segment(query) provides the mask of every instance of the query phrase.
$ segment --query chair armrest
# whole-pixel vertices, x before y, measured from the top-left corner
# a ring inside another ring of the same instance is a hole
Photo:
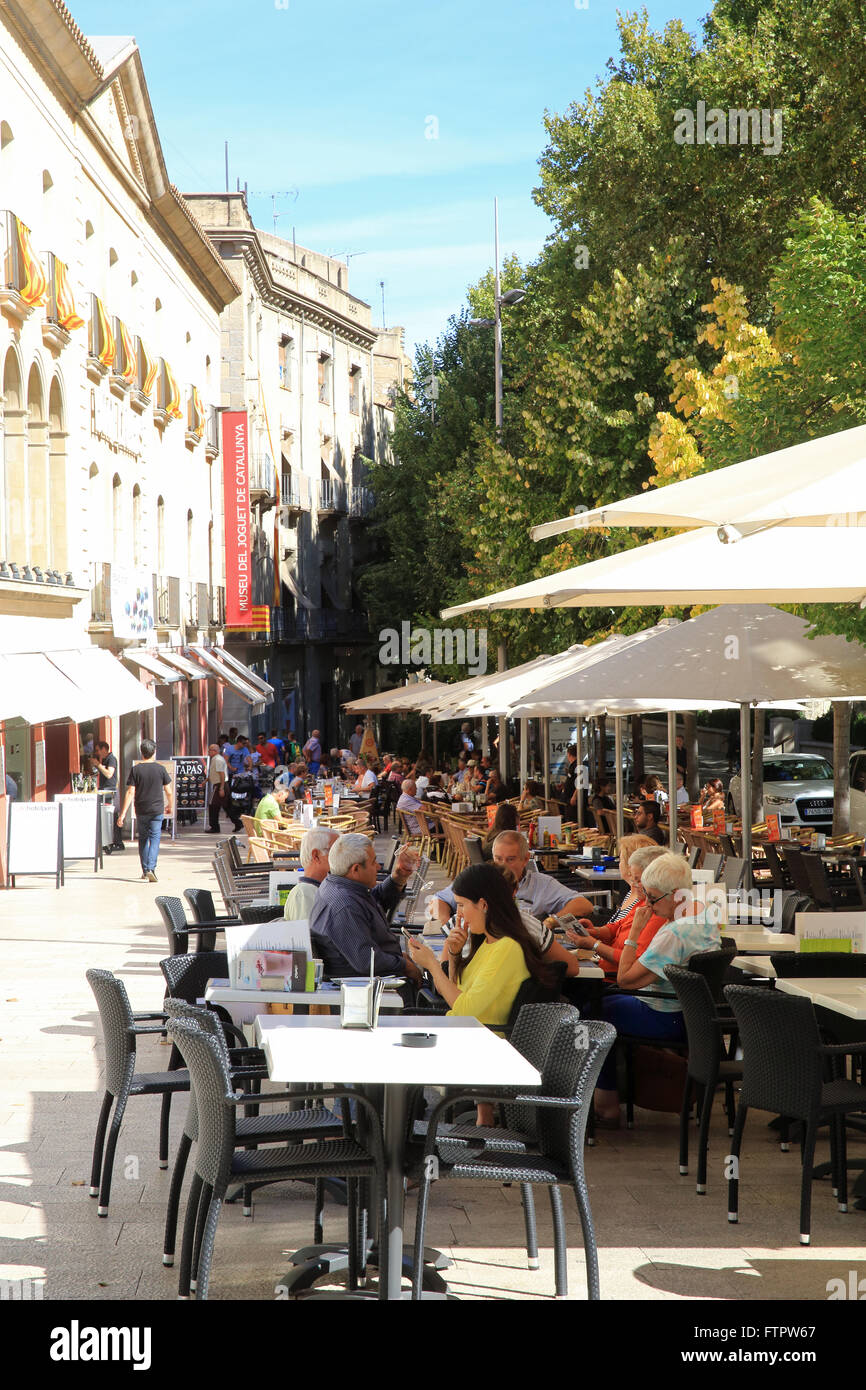
[[[833,1056],[854,1055],[866,1053],[866,1041],[861,1043],[851,1044],[824,1044],[819,1046],[819,1052],[823,1055]]]
[[[243,925],[240,918],[232,917],[221,917],[213,919],[199,920],[189,924],[191,928],[199,931],[218,930],[231,925]]]
[[[132,1016],[135,1022],[150,1020],[166,1020],[167,1014],[163,1011],[154,1011],[150,1012],[134,1012]]]
[[[164,1035],[166,1031],[166,1024],[155,1024],[141,1025],[135,1024],[127,1030],[129,1034],[134,1036],[150,1034],[160,1034]]]

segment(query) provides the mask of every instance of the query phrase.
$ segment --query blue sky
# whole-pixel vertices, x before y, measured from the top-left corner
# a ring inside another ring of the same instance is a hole
[[[607,58],[618,53],[615,6],[607,0],[589,0],[587,9],[575,9],[574,0],[453,0],[317,4],[308,0],[164,0],[117,5],[117,0],[68,0],[74,17],[86,34],[108,34],[131,31],[139,43],[170,176],[183,191],[224,188],[224,140],[229,139],[230,183],[248,184],[251,210],[258,225],[273,231],[272,201],[265,193],[277,192],[278,233],[323,252],[350,254],[350,289],[373,305],[373,323],[381,323],[380,281],[384,280],[386,321],[406,326],[406,346],[434,339],[465,300],[466,287],[492,265],[493,197],[500,197],[501,250],[528,259],[538,254],[550,227],[531,197],[545,140],[544,111],[563,111],[604,73]],[[696,33],[708,0],[648,0],[650,24],[657,29],[676,16]]]

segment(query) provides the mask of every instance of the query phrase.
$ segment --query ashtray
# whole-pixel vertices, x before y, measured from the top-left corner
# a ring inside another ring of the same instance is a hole
[[[423,1032],[406,1032],[401,1035],[401,1045],[406,1047],[423,1048],[427,1048],[435,1046],[437,1041],[437,1037],[435,1033]]]

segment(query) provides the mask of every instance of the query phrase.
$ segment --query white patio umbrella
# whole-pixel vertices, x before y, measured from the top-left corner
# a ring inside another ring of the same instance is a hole
[[[510,608],[590,607],[696,605],[728,603],[837,602],[864,602],[866,598],[866,569],[863,562],[864,543],[858,528],[824,526],[791,528],[781,527],[747,536],[734,546],[721,544],[715,531],[708,528],[651,543],[447,608],[441,616],[449,618],[473,612]]]
[[[446,683],[430,681],[389,688],[369,696],[359,698],[344,704],[343,709],[348,713],[374,714],[379,713],[401,712],[422,709],[440,693],[447,688]]]
[[[645,492],[533,528],[530,533],[537,541],[571,530],[605,526],[690,528],[707,526],[745,528],[773,526],[814,526],[828,523],[852,527],[866,527],[866,426],[861,426],[796,445]]]

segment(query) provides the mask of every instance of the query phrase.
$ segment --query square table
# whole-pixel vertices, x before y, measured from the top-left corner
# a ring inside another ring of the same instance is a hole
[[[402,1015],[398,1018],[381,1018],[377,1029],[343,1029],[337,1017],[260,1016],[256,1021],[257,1038],[265,1053],[271,1080],[291,1085],[329,1081],[338,1085],[384,1086],[384,1139],[387,1174],[388,1229],[379,1239],[387,1238],[389,1259],[388,1300],[402,1299],[404,1195],[403,1190],[409,1090],[419,1086],[497,1087],[502,1086],[538,1087],[541,1075],[515,1048],[473,1018]],[[437,1042],[431,1049],[402,1047],[400,1034],[413,1031],[435,1033]]]
[[[726,925],[721,925],[720,934],[733,939],[741,955],[766,955],[780,953],[796,952],[798,948],[797,938],[791,933],[776,933],[766,930]]]
[[[776,980],[775,988],[781,992],[810,999],[814,1005],[856,1020],[866,1020],[866,977],[787,977]]]

